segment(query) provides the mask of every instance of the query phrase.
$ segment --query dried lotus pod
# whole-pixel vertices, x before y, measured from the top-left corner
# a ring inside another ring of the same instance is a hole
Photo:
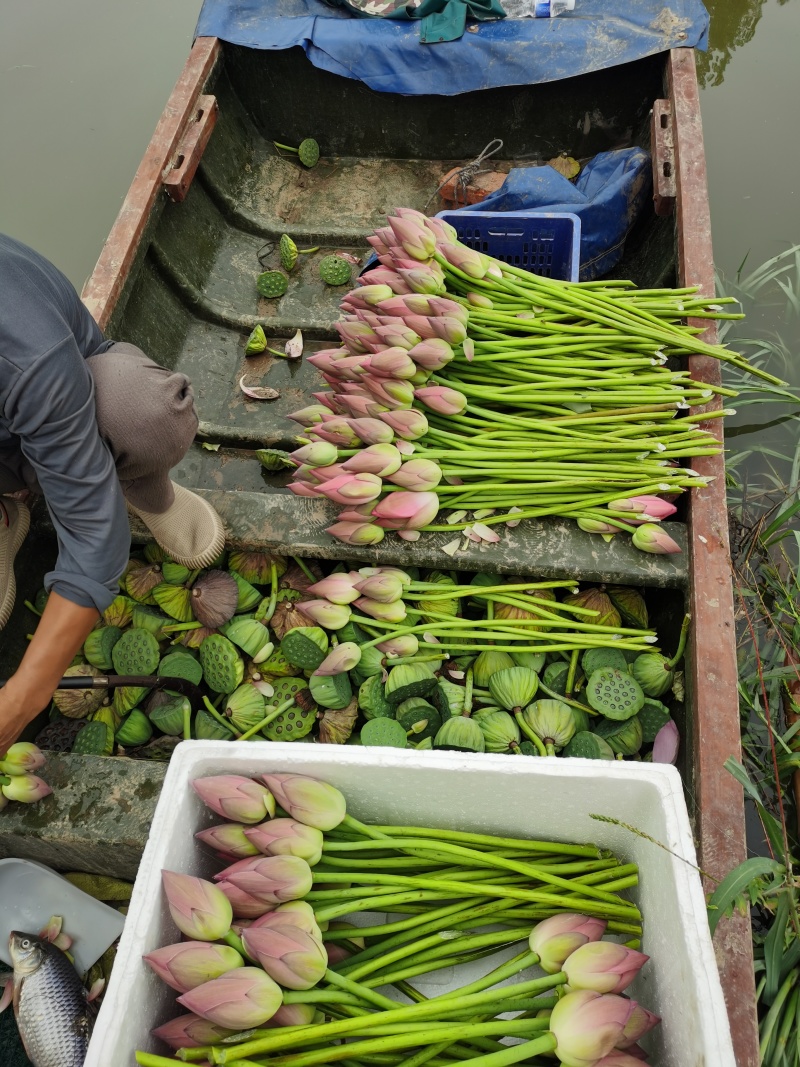
[[[647,629],[649,624],[648,612],[644,599],[639,591],[631,587],[617,586],[608,586],[606,591],[614,606],[619,612],[624,625],[640,629]]]
[[[358,715],[358,704],[354,698],[346,707],[339,709],[327,709],[323,712],[319,721],[319,742],[326,744],[344,744],[351,735]]]
[[[94,712],[101,706],[106,695],[102,689],[79,689],[71,690],[55,690],[53,698],[55,705],[64,717],[71,719],[89,719]],[[98,677],[102,673],[90,664],[81,664],[67,668],[64,676],[71,677],[79,676],[90,677]]]
[[[308,618],[299,610],[298,605],[303,601],[283,601],[277,605],[270,623],[271,628],[279,641],[283,639],[290,630],[308,625]]]
[[[564,597],[564,604],[586,608],[597,612],[597,616],[584,618],[594,624],[617,628],[621,626],[621,616],[608,594],[598,587],[590,587],[580,592]]]
[[[115,626],[121,629],[129,625],[132,619],[133,603],[129,598],[123,595],[118,595],[102,615],[102,624],[106,626]]]
[[[323,579],[323,572],[317,561],[311,560],[305,562],[307,568],[314,577],[311,578],[294,562],[289,565],[282,574],[279,585],[281,590],[292,590],[305,593],[311,585]]]
[[[160,562],[146,563],[136,560],[131,560],[125,573],[124,583],[127,593],[136,601],[140,603],[154,603],[152,596],[152,590],[163,581],[163,577]]]
[[[275,564],[278,577],[282,576],[287,568],[287,563],[284,557],[261,552],[237,551],[230,553],[228,563],[230,570],[235,572],[248,582],[260,585],[269,584],[271,576],[271,565]]]
[[[49,724],[35,738],[35,744],[41,749],[58,752],[70,752],[77,736],[80,731],[87,723],[87,719],[67,719],[63,718]]]
[[[216,629],[228,622],[236,611],[239,599],[239,588],[235,580],[229,573],[219,570],[211,570],[200,576],[194,584],[190,592],[191,606],[195,618],[205,626],[212,629]]]
[[[539,616],[534,605],[528,609],[506,604],[495,604],[495,618],[499,620],[504,619],[517,619],[536,620]],[[556,598],[555,593],[549,589],[533,589],[529,591],[522,591],[522,595],[532,596],[539,600],[554,602]],[[520,584],[522,580],[510,582],[508,584]],[[534,625],[528,628],[535,630],[540,628]],[[512,598],[515,594],[509,594]]]
[[[175,643],[191,649],[199,649],[207,638],[219,634],[216,629],[204,626],[199,627],[187,630],[180,634]]]

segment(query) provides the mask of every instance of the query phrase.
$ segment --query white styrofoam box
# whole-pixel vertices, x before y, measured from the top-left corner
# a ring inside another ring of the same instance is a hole
[[[179,1012],[174,993],[141,962],[142,954],[179,939],[161,891],[162,868],[209,877],[220,863],[198,848],[192,834],[221,820],[208,811],[188,784],[197,777],[229,773],[253,776],[265,772],[296,772],[326,780],[344,792],[350,813],[365,822],[428,826],[504,835],[596,844],[639,866],[640,884],[632,893],[645,918],[642,950],[651,956],[630,992],[632,996],[664,1019],[649,1041],[654,1067],[736,1067],[728,1023],[707,922],[705,905],[680,778],[673,766],[550,758],[525,759],[506,756],[303,744],[194,741],[179,744],[171,760],[137,879],[115,966],[90,1045],[85,1067],[132,1064],[134,1050],[165,1051],[148,1031]],[[627,822],[667,846],[674,855],[619,826],[590,819],[591,812]]]

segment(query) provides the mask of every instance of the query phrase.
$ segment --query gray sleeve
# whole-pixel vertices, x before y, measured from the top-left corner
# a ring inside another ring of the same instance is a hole
[[[79,605],[104,611],[118,593],[118,582],[129,556],[130,535],[123,497],[110,451],[99,436],[94,405],[94,383],[86,364],[71,334],[42,356],[17,380],[4,408],[9,430],[20,438],[22,452],[34,468],[57,533],[59,552],[55,570],[45,576],[45,587]]]

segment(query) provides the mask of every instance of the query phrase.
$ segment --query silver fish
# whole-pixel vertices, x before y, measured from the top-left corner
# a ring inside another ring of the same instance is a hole
[[[9,950],[13,965],[13,1004],[19,1032],[27,1055],[34,1067],[83,1067],[88,1046],[91,1027],[91,1014],[85,989],[78,974],[64,953],[45,939],[28,933],[13,931],[9,938]]]

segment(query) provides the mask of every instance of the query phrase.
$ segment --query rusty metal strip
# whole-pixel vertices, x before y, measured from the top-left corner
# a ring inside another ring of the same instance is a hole
[[[218,104],[214,95],[200,95],[193,111],[193,116],[180,142],[163,181],[164,190],[173,202],[181,202],[185,199],[214,128],[218,115]]]
[[[694,469],[715,479],[707,489],[692,491],[689,527],[689,548],[693,578],[691,594],[694,652],[688,659],[693,676],[689,679],[693,702],[693,779],[688,784],[694,796],[701,868],[717,880],[746,858],[743,791],[723,765],[727,757],[741,757],[731,559],[728,540],[724,455],[693,460]],[[674,147],[677,177],[676,214],[680,285],[698,285],[705,295],[714,296],[715,285],[705,162],[698,87],[693,50],[676,48],[669,54],[668,83],[673,112]],[[748,916],[737,916],[719,922],[714,942],[731,1026],[738,1067],[758,1067],[759,1057],[751,933]],[[712,383],[721,381],[718,361],[698,356],[689,360],[693,378]],[[699,424],[722,440],[721,419]],[[709,343],[716,342],[716,327],[710,326],[701,337]],[[705,320],[689,320],[692,325],[705,326]]]
[[[653,174],[653,197],[656,216],[670,216],[674,211],[676,192],[676,180],[674,156],[674,142],[672,118],[672,106],[670,100],[660,99],[654,102],[651,120],[652,168]]]
[[[170,165],[187,124],[192,116],[198,99],[220,53],[220,44],[217,38],[196,38],[186,64],[170,96],[92,274],[83,289],[82,299],[101,329],[105,329],[129,274],[143,233],[157,198],[161,193],[163,175]]]

